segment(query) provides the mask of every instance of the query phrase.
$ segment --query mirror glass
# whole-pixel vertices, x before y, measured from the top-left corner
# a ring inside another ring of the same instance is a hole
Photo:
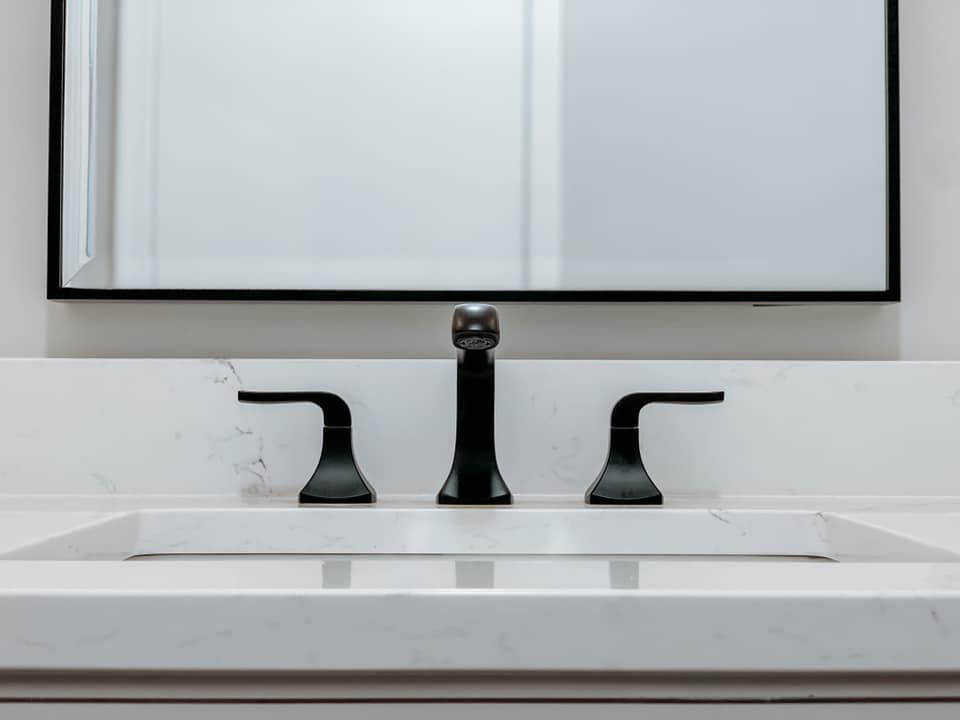
[[[888,287],[887,0],[65,0],[60,283],[71,288],[164,289],[289,289],[405,291],[885,291]]]

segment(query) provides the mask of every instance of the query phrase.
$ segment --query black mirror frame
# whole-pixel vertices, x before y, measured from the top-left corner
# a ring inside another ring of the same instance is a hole
[[[895,303],[901,300],[901,245],[899,25],[899,0],[887,0],[887,289],[874,291],[646,291],[640,290],[558,291],[550,290],[486,291],[482,289],[450,291],[247,289],[204,290],[200,289],[93,289],[64,287],[62,280],[62,187],[64,96],[65,20],[67,0],[51,0],[51,59],[50,94],[47,299],[58,301],[237,301],[260,302],[356,301],[377,302],[452,302],[487,301],[491,302],[656,303],[735,303],[765,305],[827,303]]]

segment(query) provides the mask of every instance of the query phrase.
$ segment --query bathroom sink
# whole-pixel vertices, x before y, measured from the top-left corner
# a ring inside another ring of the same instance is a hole
[[[1,555],[0,559],[42,561],[237,561],[322,563],[326,587],[526,587],[631,586],[638,563],[712,561],[765,562],[931,562],[956,560],[954,553],[841,515],[804,511],[750,510],[519,507],[506,509],[412,507],[340,508],[143,510],[114,514],[17,547]]]

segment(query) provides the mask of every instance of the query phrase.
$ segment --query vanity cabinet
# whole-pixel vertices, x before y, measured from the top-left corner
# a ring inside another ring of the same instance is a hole
[[[479,720],[495,716],[503,720],[578,720],[588,713],[598,720],[623,720],[639,718],[646,720],[760,720],[774,717],[780,720],[817,720],[831,718],[898,720],[909,715],[914,720],[944,720],[956,718],[960,712],[960,703],[863,703],[739,704],[628,703],[624,704],[503,704],[491,703],[471,705],[442,703],[368,704],[118,704],[86,703],[0,705],[0,715],[6,720],[125,720],[133,716],[141,720],[442,720],[455,717],[459,720]]]

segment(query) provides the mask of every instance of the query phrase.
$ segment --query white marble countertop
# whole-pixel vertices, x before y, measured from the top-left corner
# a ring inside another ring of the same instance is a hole
[[[512,508],[436,508],[432,500],[450,469],[455,425],[455,361],[117,360],[21,360],[0,361],[0,389],[7,409],[0,420],[0,674],[123,671],[298,673],[514,672],[775,674],[780,673],[960,673],[960,373],[959,363],[553,362],[516,360],[497,363],[496,436],[499,463],[519,502]],[[315,467],[323,441],[323,417],[314,407],[266,408],[238,404],[239,390],[314,390],[340,393],[352,408],[356,459],[381,499],[375,508],[298,508],[293,499]],[[645,464],[667,500],[663,508],[586,508],[582,496],[604,464],[612,404],[629,391],[726,391],[722,406],[649,408],[639,420]]]
[[[0,671],[316,671],[361,672],[421,671],[828,672],[960,672],[960,498],[673,497],[664,509],[586,508],[578,498],[521,498],[515,508],[439,510],[426,498],[389,498],[373,508],[297,508],[290,499],[120,495],[76,497],[0,497]],[[124,562],[140,555],[154,562]]]

